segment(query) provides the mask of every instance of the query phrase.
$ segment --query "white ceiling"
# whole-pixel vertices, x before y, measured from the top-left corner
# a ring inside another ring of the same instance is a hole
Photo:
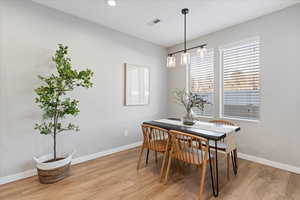
[[[300,0],[117,0],[117,7],[111,7],[107,6],[104,0],[31,0],[33,1],[94,22],[111,28],[163,46],[168,47],[182,42],[183,38],[183,17],[181,14],[181,9],[186,7],[190,9],[190,13],[187,18],[187,39],[189,40],[242,22],[259,17],[284,8],[300,2]],[[155,18],[161,19],[161,23],[153,26],[146,25]]]

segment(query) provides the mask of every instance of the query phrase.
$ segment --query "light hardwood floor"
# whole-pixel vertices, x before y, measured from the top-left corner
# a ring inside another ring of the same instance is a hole
[[[138,155],[138,149],[136,148],[73,166],[71,176],[58,183],[50,185],[43,185],[38,182],[37,177],[33,177],[0,186],[0,199],[3,200],[118,200],[122,199],[131,200],[142,200],[146,199],[157,200],[190,200],[197,199],[199,184],[199,170],[192,167],[185,167],[183,174],[173,168],[168,184],[166,185],[159,183],[159,167],[162,159],[160,157],[158,165],[155,165],[154,156],[151,156],[147,168],[144,161],[139,172],[136,171],[136,167]],[[232,176],[229,182],[226,179],[226,168],[221,168],[221,189],[219,198],[213,198],[210,182],[209,169],[207,172],[205,194],[206,199],[239,200],[300,200],[300,175],[295,174],[244,160],[240,160],[239,165],[239,173],[237,177]]]

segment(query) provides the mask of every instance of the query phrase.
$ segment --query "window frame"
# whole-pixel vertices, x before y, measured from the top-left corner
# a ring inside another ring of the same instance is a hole
[[[241,121],[252,122],[260,122],[261,118],[261,65],[261,53],[260,51],[259,58],[259,70],[260,68],[259,75],[259,101],[260,99],[259,106],[259,113],[257,118],[255,119],[244,118],[240,117],[230,116],[224,116],[224,77],[223,56],[223,51],[229,48],[232,48],[238,46],[256,42],[259,42],[259,47],[261,47],[261,41],[259,36],[255,36],[257,37],[254,37],[235,42],[220,46],[219,49],[219,77],[218,75],[219,81],[219,112],[218,114],[220,119],[225,119]]]
[[[196,115],[195,118],[204,118],[211,119],[215,118],[215,115],[216,105],[214,101],[215,101],[216,84],[215,73],[215,66],[216,68],[215,61],[216,56],[215,49],[216,48],[209,48],[208,47],[207,52],[209,52],[211,51],[213,55],[212,56],[212,70],[213,80],[212,101],[212,106],[213,106],[211,115]],[[189,82],[188,81],[189,86],[189,90],[193,93],[191,89],[192,89],[192,81],[191,74],[192,66],[190,61],[188,72],[188,76]],[[190,59],[191,61],[192,53],[196,53],[196,50],[194,50],[194,51],[190,53]]]

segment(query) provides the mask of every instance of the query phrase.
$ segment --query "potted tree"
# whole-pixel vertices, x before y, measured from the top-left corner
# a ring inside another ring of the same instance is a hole
[[[71,60],[68,56],[68,47],[61,44],[59,44],[55,54],[52,58],[56,66],[56,72],[48,77],[38,76],[43,83],[43,85],[35,89],[36,96],[36,101],[43,113],[43,120],[35,125],[35,129],[39,131],[40,134],[45,135],[52,135],[53,139],[53,154],[42,156],[38,158],[34,158],[38,172],[39,179],[41,183],[53,183],[63,179],[69,174],[71,159],[72,161],[72,154],[62,155],[64,156],[58,156],[57,151],[57,135],[67,131],[78,131],[79,127],[71,123],[66,123],[64,119],[69,116],[75,116],[80,112],[78,107],[79,101],[68,97],[68,93],[79,87],[89,88],[92,87],[91,77],[93,76],[93,72],[89,69],[79,71],[72,69]]]

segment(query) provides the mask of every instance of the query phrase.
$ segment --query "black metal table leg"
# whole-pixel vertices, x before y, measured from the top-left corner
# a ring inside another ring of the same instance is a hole
[[[209,155],[210,169],[212,184],[213,194],[216,198],[219,194],[219,182],[218,178],[219,178],[218,170],[218,166],[217,149],[217,140],[215,140],[215,162],[216,162],[215,166],[216,168],[215,170],[216,174],[215,172],[216,178],[215,176],[216,180],[216,186],[215,184],[215,180],[213,174],[213,168],[211,158],[211,154],[210,147],[208,148],[209,152]]]
[[[148,163],[149,153],[149,149],[147,150],[146,159],[146,166]]]
[[[210,147],[208,148],[209,154],[209,160],[210,168],[211,180],[212,184],[213,194],[215,197],[215,186],[214,182],[213,169],[211,157],[211,154]]]
[[[214,196],[217,197],[219,193],[219,181],[218,166],[218,154],[217,149],[218,151],[217,144],[217,140],[215,140],[215,159],[216,165],[215,163],[216,167],[215,165],[216,169],[216,194],[215,192]]]

